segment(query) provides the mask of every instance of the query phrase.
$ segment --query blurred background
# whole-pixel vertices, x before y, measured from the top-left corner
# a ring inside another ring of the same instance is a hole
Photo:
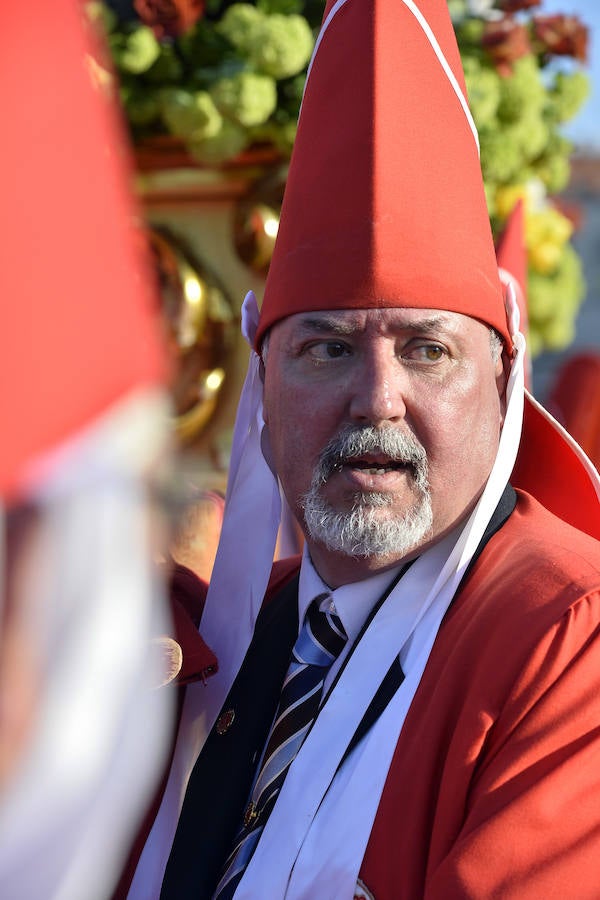
[[[88,4],[88,13],[107,38],[107,59],[96,61],[98,78],[119,95],[133,152],[144,229],[152,250],[172,361],[173,428],[180,446],[182,481],[191,491],[224,491],[235,410],[247,363],[247,350],[239,336],[239,312],[246,290],[253,289],[260,300],[278,225],[279,212],[308,61],[323,12],[324,0],[256,0],[234,3],[223,0],[107,0]],[[471,109],[480,135],[482,167],[491,222],[501,266],[519,286],[531,354],[529,385],[599,463],[600,443],[600,9],[595,0],[448,0],[462,58]]]
[[[571,161],[571,177],[564,194],[566,200],[574,205],[581,217],[573,237],[573,245],[581,256],[586,285],[586,290],[575,324],[575,335],[572,343],[564,349],[542,353],[534,362],[533,370],[535,393],[543,400],[547,400],[558,371],[577,353],[588,350],[597,353],[600,346],[600,5],[593,0],[545,0],[543,7],[550,14],[563,14],[579,17],[588,29],[588,50],[585,70],[589,78],[589,95],[576,115],[565,125],[564,132],[574,143],[574,152]]]
[[[241,303],[250,288],[261,299],[275,240],[306,71],[323,13],[324,0],[55,0],[36,4],[6,3],[0,36],[0,99],[6,124],[1,148],[3,351],[1,355],[5,432],[0,454],[0,879],[3,897],[104,897],[124,862],[122,856],[167,753],[171,695],[150,689],[176,678],[184,661],[181,645],[200,638],[184,599],[197,595],[196,575],[209,579],[221,527],[234,420],[249,355],[239,331]],[[596,0],[448,0],[461,55],[470,106],[479,132],[486,199],[502,278],[515,286],[530,350],[528,384],[600,466],[600,8]],[[173,596],[174,621],[166,617],[166,589],[173,558],[186,576]],[[302,538],[288,521],[280,532],[278,556],[296,551]],[[215,660],[202,643],[190,656],[203,678],[214,672]]]

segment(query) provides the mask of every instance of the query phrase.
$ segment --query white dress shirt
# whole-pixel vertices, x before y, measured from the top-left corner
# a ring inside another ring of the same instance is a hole
[[[344,648],[330,668],[324,683],[324,696],[334,680],[346,657],[350,652],[370,612],[400,571],[401,566],[387,570],[356,583],[348,584],[332,589],[322,580],[313,565],[306,545],[305,544],[301,565],[298,594],[299,632],[301,628],[308,608],[315,597],[324,593],[330,595],[321,605],[321,609],[328,609],[338,615],[345,630],[348,639]]]

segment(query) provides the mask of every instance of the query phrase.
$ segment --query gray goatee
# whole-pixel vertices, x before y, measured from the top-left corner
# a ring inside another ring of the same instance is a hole
[[[412,434],[402,432],[390,425],[382,428],[346,426],[323,450],[309,490],[303,499],[304,518],[310,536],[330,550],[352,556],[366,557],[395,555],[400,558],[420,543],[432,527],[432,512],[427,473],[427,458],[424,448]],[[352,460],[367,454],[381,454],[410,468],[417,494],[414,505],[399,517],[382,519],[379,511],[392,505],[394,498],[392,494],[380,492],[356,492],[352,507],[348,512],[337,512],[322,495],[322,488],[333,472]]]

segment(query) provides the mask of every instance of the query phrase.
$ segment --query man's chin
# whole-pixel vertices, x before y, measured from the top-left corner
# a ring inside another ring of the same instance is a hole
[[[407,509],[399,509],[397,504],[391,504],[389,494],[383,494],[383,505],[378,491],[376,503],[353,503],[351,508],[333,507],[323,497],[313,492],[306,497],[304,508],[305,524],[311,539],[332,551],[350,556],[386,558],[392,557],[401,558],[423,542],[431,531],[432,521],[430,498],[425,495]]]
[[[396,516],[402,516],[410,514],[411,510],[417,507],[422,499],[422,493],[415,488],[407,488],[403,492],[383,490],[338,491],[333,489],[327,490],[330,485],[326,484],[319,492],[319,501],[325,505],[333,512],[344,515],[349,515],[359,508],[366,512],[372,510],[385,510]]]
[[[361,514],[370,521],[384,523],[411,516],[418,510],[419,502],[417,498],[413,497],[405,504],[400,504],[397,497],[386,492],[370,492],[360,494],[335,502],[331,502],[325,499],[323,505],[331,514],[347,517],[357,514]]]

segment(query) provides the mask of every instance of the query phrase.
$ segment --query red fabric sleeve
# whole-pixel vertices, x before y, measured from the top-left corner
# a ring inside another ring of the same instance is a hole
[[[596,900],[600,893],[600,639],[600,595],[594,591],[575,604],[536,647],[491,731],[471,788],[463,826],[450,851],[427,880],[425,900],[451,900],[455,898],[518,900],[538,900],[552,897]]]
[[[276,561],[273,566],[266,593],[265,598],[266,603],[270,602],[279,591],[297,575],[300,568],[301,558],[300,554],[299,555]]]
[[[182,667],[176,679],[176,684],[184,684],[201,679],[205,679],[216,672],[218,667],[217,658],[198,632],[198,626],[209,586],[189,569],[181,564],[175,564],[171,573],[170,590],[171,611],[174,629],[174,637],[182,649],[183,657]]]

